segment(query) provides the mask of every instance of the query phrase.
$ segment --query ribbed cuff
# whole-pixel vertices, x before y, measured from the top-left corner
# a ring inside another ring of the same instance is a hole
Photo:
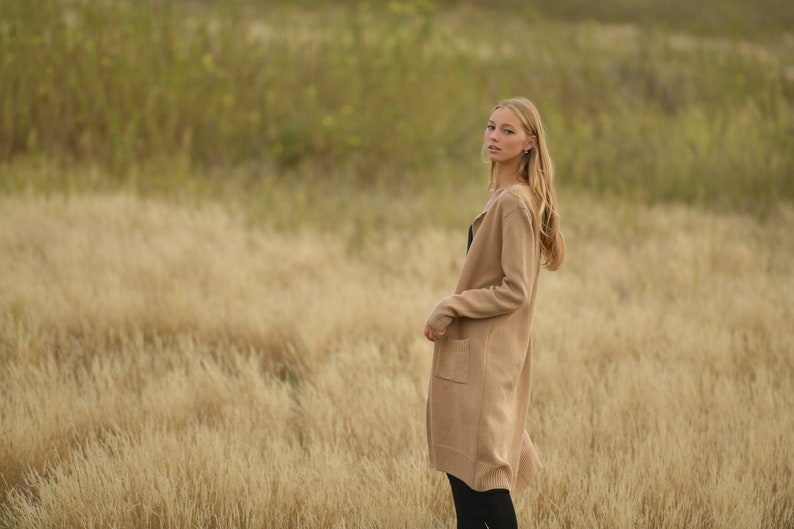
[[[453,319],[453,317],[442,312],[443,301],[437,305],[429,315],[427,323],[434,329],[439,332],[443,332],[450,324]]]

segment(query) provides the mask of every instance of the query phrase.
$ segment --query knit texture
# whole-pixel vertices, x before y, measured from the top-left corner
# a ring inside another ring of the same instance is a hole
[[[539,237],[531,219],[532,198],[528,186],[515,185],[494,195],[472,224],[473,240],[463,265],[454,294],[441,300],[428,317],[428,323],[438,331],[446,330],[446,335],[436,342],[427,405],[427,426],[430,466],[455,476],[475,490],[508,489],[515,496],[533,480],[541,465],[525,427],[530,399],[531,382],[532,322],[540,263]]]

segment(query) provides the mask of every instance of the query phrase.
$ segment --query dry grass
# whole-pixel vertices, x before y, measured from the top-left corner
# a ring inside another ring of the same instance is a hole
[[[352,253],[341,236],[307,229],[281,233],[250,225],[243,218],[209,206],[189,208],[123,196],[84,195],[67,198],[0,198],[0,527],[452,527],[451,503],[443,477],[425,468],[424,403],[431,349],[421,336],[424,319],[435,300],[452,289],[465,247],[465,226],[455,233],[420,225],[412,232],[389,230]],[[546,468],[537,483],[517,501],[521,527],[716,528],[794,528],[794,337],[794,245],[791,207],[783,207],[762,224],[744,217],[718,216],[683,207],[635,208],[570,197],[565,205],[569,254],[563,271],[543,276],[536,325],[535,387],[529,425]]]

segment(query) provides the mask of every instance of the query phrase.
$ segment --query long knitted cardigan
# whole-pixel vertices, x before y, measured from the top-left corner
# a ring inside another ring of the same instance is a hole
[[[435,343],[432,371],[427,404],[427,432],[431,467],[456,476],[475,490],[508,489],[515,496],[534,479],[541,466],[534,447],[525,427],[530,399],[531,381],[532,323],[540,262],[539,234],[533,223],[530,211],[532,200],[529,186],[517,184],[493,195],[472,225],[473,239],[462,268],[454,294],[440,301],[428,318],[429,325],[439,331],[446,329],[446,335]]]

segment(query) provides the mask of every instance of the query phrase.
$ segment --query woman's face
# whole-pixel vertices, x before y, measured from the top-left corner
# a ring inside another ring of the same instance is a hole
[[[528,136],[516,115],[509,108],[499,107],[491,114],[484,135],[484,144],[490,161],[500,163],[509,162],[524,156],[524,151],[532,147],[536,141],[534,136]]]

